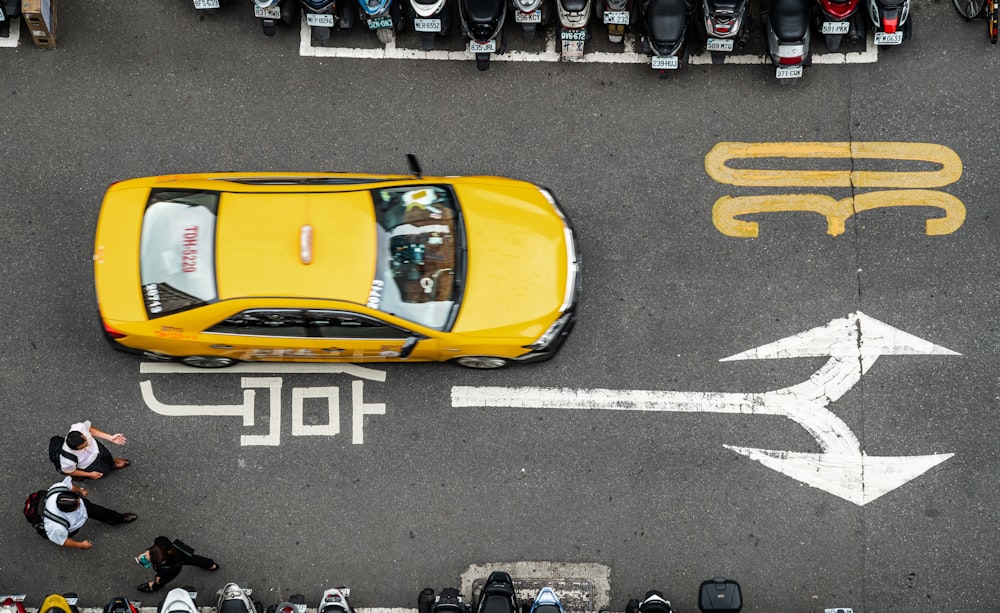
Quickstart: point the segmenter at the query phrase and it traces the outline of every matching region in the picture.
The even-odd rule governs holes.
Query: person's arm
[[[74,549],[88,549],[92,548],[93,544],[90,540],[81,541],[77,541],[68,537],[61,546]]]
[[[123,445],[126,443],[126,439],[122,433],[109,434],[91,425],[90,429],[90,433],[93,437],[103,439],[118,445]]]
[[[96,471],[85,471],[78,468],[74,470],[65,474],[71,477],[82,478],[99,479],[103,477],[103,473]]]

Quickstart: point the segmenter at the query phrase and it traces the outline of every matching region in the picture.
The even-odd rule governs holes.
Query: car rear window
[[[461,283],[461,259],[456,256],[464,242],[459,211],[453,193],[445,187],[422,185],[373,189],[377,221],[379,226],[376,270],[367,306],[383,311],[433,329],[443,330],[449,322],[457,299],[456,292]]]
[[[151,319],[201,306],[217,299],[214,256],[215,230],[219,198],[219,192],[183,190],[153,189],[150,195],[143,218],[140,251],[140,280],[147,313]]]

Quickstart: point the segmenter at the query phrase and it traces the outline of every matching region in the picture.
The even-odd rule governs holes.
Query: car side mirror
[[[402,347],[399,354],[399,359],[406,359],[410,355],[417,344],[420,340],[420,338],[416,336],[410,336],[406,341]]]

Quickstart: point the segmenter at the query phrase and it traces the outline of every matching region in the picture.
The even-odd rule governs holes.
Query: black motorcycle
[[[0,37],[8,37],[10,33],[10,24],[11,20],[20,16],[21,12],[20,8],[21,4],[21,0],[0,0]]]
[[[506,41],[503,27],[505,22],[508,0],[460,0],[459,5],[460,19],[463,37],[469,41],[469,51],[475,56],[477,69],[484,71],[489,69],[490,56],[494,53],[501,53],[505,51]]]
[[[644,28],[641,45],[644,53],[651,56],[652,69],[659,71],[660,78],[667,78],[670,72],[679,69],[687,63],[689,54],[687,36],[692,9],[687,0],[644,0],[643,4],[642,24]]]

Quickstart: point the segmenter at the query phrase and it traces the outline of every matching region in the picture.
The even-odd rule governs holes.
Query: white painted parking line
[[[418,49],[396,47],[395,39],[381,48],[319,47],[311,45],[311,29],[303,18],[300,30],[300,55],[310,57],[367,59],[440,60],[471,61],[474,57],[467,49],[459,51],[435,50],[426,51]],[[493,54],[490,61],[527,62],[560,62],[560,54],[556,49],[555,31],[551,28],[547,33],[545,50],[541,52],[509,51],[503,54]],[[878,55],[873,35],[868,34],[865,51],[845,53],[814,53],[811,60],[815,64],[875,63]],[[630,64],[649,64],[651,60],[647,55],[628,51],[618,52],[589,52],[573,63]],[[726,58],[726,64],[768,64],[772,61],[767,56],[747,55],[732,55]],[[696,65],[712,64],[711,55],[708,51],[690,58],[690,63]],[[626,35],[624,43],[624,49],[634,48],[634,35]]]
[[[20,35],[20,17],[16,17],[10,20],[10,32],[8,36],[0,39],[0,47],[17,47]]]

